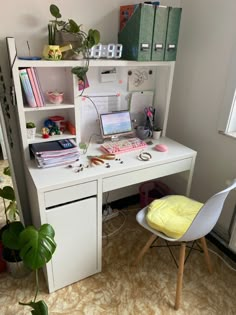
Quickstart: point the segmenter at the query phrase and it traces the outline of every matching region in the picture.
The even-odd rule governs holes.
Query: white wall
[[[200,200],[204,201],[212,194],[226,185],[226,180],[236,177],[236,140],[219,134],[217,131],[219,115],[223,104],[226,80],[229,72],[231,52],[235,41],[236,18],[235,20],[236,4],[235,0],[229,0],[224,3],[219,0],[202,0],[196,1],[182,0],[181,4],[183,8],[179,44],[171,103],[167,135],[198,151],[195,171],[193,179],[192,196]],[[232,200],[225,208],[216,228],[226,234],[231,220],[236,193],[233,193]]]

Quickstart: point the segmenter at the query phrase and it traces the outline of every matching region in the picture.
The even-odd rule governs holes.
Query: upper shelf
[[[132,61],[116,59],[90,59],[89,62],[89,67],[145,67],[143,66],[151,67],[170,66],[175,64],[175,61],[159,61],[161,62],[155,61]],[[85,65],[86,60],[82,59],[83,60],[61,60],[57,61],[39,60],[23,60],[16,58],[14,66],[19,67],[72,67],[81,66]]]
[[[78,60],[61,60],[57,61],[41,60],[26,60],[18,59],[17,54],[15,43],[15,39],[8,36],[7,41],[10,55],[10,59],[12,67],[53,67],[67,67],[86,66],[86,59]],[[164,67],[168,66],[174,68],[175,61],[133,61],[117,59],[89,59],[89,67],[160,67]]]

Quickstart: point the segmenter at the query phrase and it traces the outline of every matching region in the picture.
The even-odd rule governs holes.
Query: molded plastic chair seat
[[[232,184],[227,188],[217,193],[210,198],[197,212],[192,218],[192,222],[190,222],[189,226],[183,235],[179,237],[175,238],[168,236],[160,231],[155,229],[149,225],[146,219],[148,209],[149,205],[138,212],[136,218],[138,223],[146,229],[150,231],[152,234],[148,241],[142,249],[134,263],[136,265],[154,242],[158,237],[170,242],[181,242],[180,248],[178,272],[178,276],[176,292],[175,307],[176,311],[179,308],[181,296],[185,256],[186,242],[195,241],[200,239],[203,251],[205,255],[205,259],[210,273],[212,272],[212,268],[204,235],[205,236],[212,230],[216,223],[220,215],[223,208],[224,203],[230,191],[236,188],[236,180],[234,180]],[[192,211],[191,204],[197,202],[189,198],[185,197],[187,198],[190,206],[190,211]],[[168,205],[168,200],[173,196],[167,196],[162,198]],[[169,235],[172,235],[170,228],[166,226],[162,231],[170,231]],[[186,206],[183,202],[184,211],[182,213],[186,213]],[[180,207],[182,203],[178,203],[178,207]],[[167,209],[163,207],[163,212]],[[181,212],[180,208],[177,210]],[[160,201],[160,206],[162,203]],[[173,221],[172,226],[173,228]]]

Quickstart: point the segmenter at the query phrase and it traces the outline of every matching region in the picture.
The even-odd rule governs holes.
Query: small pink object
[[[63,102],[63,98],[64,94],[63,92],[53,91],[55,92],[50,91],[46,93],[48,94],[47,95],[50,102],[54,104],[61,104]]]
[[[168,151],[168,147],[164,144],[159,144],[155,146],[155,150],[162,152],[164,152]]]

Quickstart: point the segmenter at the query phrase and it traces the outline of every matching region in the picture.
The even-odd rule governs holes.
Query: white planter
[[[161,132],[163,131],[159,130],[161,131],[153,131],[153,136],[152,134],[153,138],[153,139],[158,140],[161,136]]]
[[[27,131],[27,139],[31,140],[35,139],[36,132],[36,128],[28,128],[26,129]]]
[[[6,261],[7,269],[10,274],[13,278],[21,278],[26,276],[32,271],[26,267],[23,262],[24,261],[14,262],[10,262]]]

